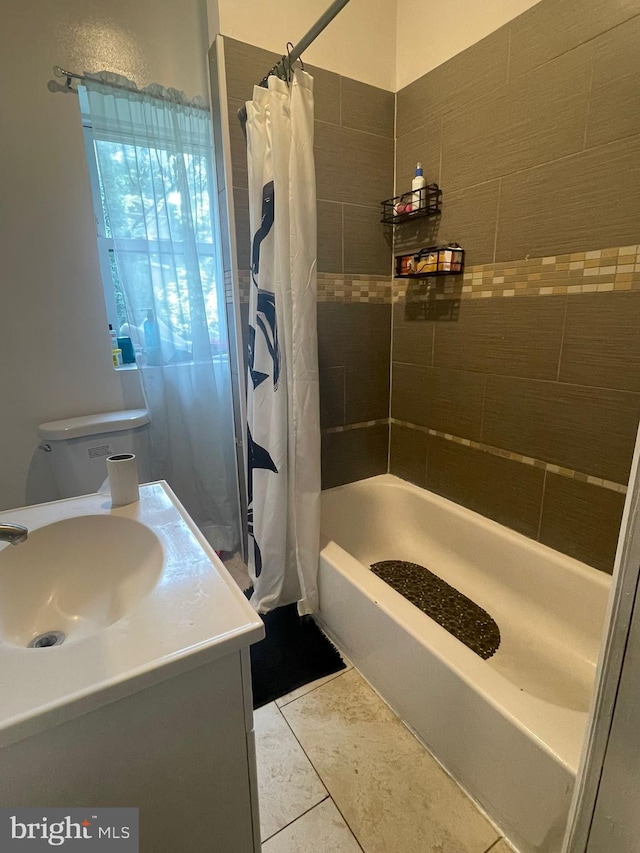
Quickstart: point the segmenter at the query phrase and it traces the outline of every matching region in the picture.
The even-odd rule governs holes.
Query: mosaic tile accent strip
[[[640,244],[562,255],[533,258],[467,267],[462,276],[448,276],[426,279],[395,279],[386,276],[339,274],[318,272],[317,277],[317,302],[362,302],[383,304],[405,300],[407,292],[420,286],[428,293],[428,301],[528,296],[539,296],[634,290],[640,290]],[[239,270],[238,279],[240,302],[248,302],[251,280],[249,270]],[[225,272],[225,297],[227,302],[227,276]]]
[[[381,419],[333,427],[325,428],[321,430],[321,435],[343,432],[380,425],[387,425],[391,422],[389,418]]]
[[[233,303],[233,279],[232,272],[228,270],[224,272],[224,298],[225,304],[229,304]]]
[[[250,270],[239,270],[238,273],[239,295],[239,301],[242,303],[249,303],[249,298],[251,282],[251,277]]]
[[[499,647],[501,638],[498,625],[489,613],[428,569],[418,564],[397,560],[388,560],[371,564],[371,569],[375,574],[483,659],[486,660],[493,656]]]
[[[630,245],[561,255],[534,258],[472,266],[467,266],[462,276],[439,279],[431,287],[435,289],[435,299],[447,299],[454,295],[464,299],[529,296],[543,296],[618,291],[640,290],[640,245]],[[395,279],[394,283],[393,302],[403,300],[411,283],[419,280]]]
[[[392,295],[392,280],[390,276],[359,275],[324,273],[318,272],[317,277],[317,302],[338,302],[347,303],[360,302],[380,304],[390,304]],[[250,270],[238,270],[240,302],[248,302],[251,282]]]
[[[390,276],[358,275],[339,275],[328,273],[318,273],[317,279],[318,293],[317,298],[318,302],[342,302],[346,303],[361,302],[380,304],[391,303],[392,293],[392,280]]]
[[[534,458],[472,440],[396,419],[390,418],[389,423],[412,429],[478,450],[528,465],[575,480],[604,488],[625,495],[628,489],[626,485],[593,476],[571,469],[566,468]]]

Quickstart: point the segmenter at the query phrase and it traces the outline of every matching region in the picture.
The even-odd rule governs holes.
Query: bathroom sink
[[[155,586],[161,575],[163,563],[162,545],[154,532],[136,520],[113,515],[86,515],[64,519],[44,526],[31,532],[27,541],[17,546],[6,546],[0,552],[0,642],[25,647],[33,643],[38,648],[74,641],[107,627],[129,613]]]
[[[264,637],[264,625],[167,484],[161,481],[140,486],[140,501],[113,509],[110,498],[100,493],[1,512],[0,521],[28,527],[28,539],[17,545],[0,543],[0,749],[195,668],[236,653]]]

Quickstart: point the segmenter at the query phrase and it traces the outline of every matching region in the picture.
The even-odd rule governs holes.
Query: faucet
[[[28,537],[28,528],[23,526],[9,523],[4,523],[0,522],[0,542],[4,541],[13,545],[17,545],[24,542]]]

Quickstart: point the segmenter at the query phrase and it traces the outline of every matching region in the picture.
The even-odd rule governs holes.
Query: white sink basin
[[[217,658],[237,652],[264,636],[264,625],[166,483],[160,482],[140,486],[140,502],[113,509],[107,496],[95,494],[0,513],[0,520],[28,527],[28,540],[16,546],[0,543],[0,748]],[[41,635],[56,632],[66,635],[62,644],[27,647]]]
[[[154,588],[162,573],[163,553],[160,541],[154,532],[136,520],[112,515],[86,515],[58,521],[35,530],[23,544],[4,548],[0,553],[0,642],[24,647],[35,641],[41,647],[54,644],[52,640],[72,642],[107,627],[127,614]]]

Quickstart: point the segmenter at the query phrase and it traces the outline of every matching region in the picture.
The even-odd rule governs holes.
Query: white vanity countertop
[[[31,530],[65,519],[85,515],[113,515],[141,522],[159,538],[163,553],[162,572],[154,588],[120,620],[90,635],[49,648],[33,649],[0,642],[0,743],[2,747],[229,653],[236,652],[264,638],[264,625],[165,481],[140,486],[140,502],[112,510],[110,497],[100,494],[84,496],[0,513],[1,521],[25,525]],[[0,550],[24,547],[0,544]]]

